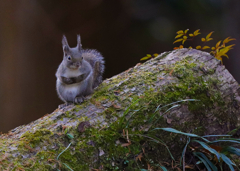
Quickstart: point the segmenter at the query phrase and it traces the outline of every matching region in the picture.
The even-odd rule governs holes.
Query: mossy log
[[[239,126],[240,102],[240,89],[238,84],[232,76],[221,63],[208,53],[192,49],[182,49],[163,53],[157,57],[106,80],[95,90],[94,94],[90,96],[80,105],[71,105],[62,109],[58,109],[27,125],[17,127],[6,134],[0,135],[0,170],[23,170],[27,171],[64,170],[84,171],[89,170],[138,170],[151,167],[156,169],[158,164],[166,165],[172,161],[168,151],[163,143],[167,145],[173,156],[178,162],[187,139],[186,137],[160,130],[152,131],[154,128],[171,127],[183,132],[194,133],[198,135],[225,134]],[[170,106],[153,113],[161,106],[185,99],[195,99],[200,101],[188,101],[182,102],[176,107],[164,113]]]

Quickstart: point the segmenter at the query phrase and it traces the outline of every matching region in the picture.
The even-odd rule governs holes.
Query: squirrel
[[[97,87],[102,81],[102,75],[105,69],[103,56],[95,49],[82,49],[81,39],[80,35],[77,35],[77,46],[73,48],[70,48],[67,41],[67,38],[63,35],[62,41],[63,55],[63,59],[57,70],[56,75],[57,79],[56,83],[56,87],[57,93],[60,99],[66,103],[66,105],[74,103],[79,104],[84,101],[85,96],[89,95],[93,93],[93,89]]]

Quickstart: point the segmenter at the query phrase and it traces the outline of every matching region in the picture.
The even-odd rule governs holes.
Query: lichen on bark
[[[32,170],[36,171],[51,170],[70,170],[70,168],[75,171],[95,169],[110,170],[137,170],[150,167],[156,169],[159,164],[170,163],[172,159],[164,143],[165,143],[178,163],[186,141],[186,137],[168,133],[160,130],[152,131],[154,128],[171,127],[181,131],[195,133],[199,135],[224,134],[239,126],[239,118],[240,92],[239,85],[220,62],[207,53],[196,50],[181,49],[175,51],[163,53],[155,58],[104,81],[86,101],[80,105],[70,106],[63,109],[57,109],[53,112],[27,125],[18,127],[0,136],[0,170]],[[163,108],[155,116],[154,112],[159,105],[164,105],[183,99],[196,99],[200,101],[184,102],[178,107],[162,115],[168,108]]]

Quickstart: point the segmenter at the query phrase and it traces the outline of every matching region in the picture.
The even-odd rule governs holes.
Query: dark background
[[[106,60],[106,70],[104,78],[108,78],[121,72],[133,66],[139,62],[140,58],[147,54],[160,53],[174,49],[173,43],[176,31],[189,28],[192,32],[201,28],[201,34],[199,38],[204,37],[211,31],[215,31],[212,36],[215,44],[218,40],[222,40],[229,36],[236,38],[234,49],[229,52],[230,60],[224,59],[224,63],[229,70],[238,82],[240,81],[239,66],[240,62],[239,54],[240,50],[240,0],[86,0],[0,0],[0,132],[5,132],[17,126],[28,123],[56,109],[58,105],[62,103],[58,98],[55,89],[55,72],[62,59],[62,53],[61,38],[64,33],[67,37],[70,46],[76,46],[76,35],[81,33],[83,48],[96,48],[102,53]]]

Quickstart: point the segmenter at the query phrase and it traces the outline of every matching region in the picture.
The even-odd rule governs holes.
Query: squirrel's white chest
[[[79,85],[67,85],[69,86],[65,86],[64,91],[64,92],[68,94],[72,94],[74,96],[75,95],[76,96],[79,92]]]
[[[76,77],[80,75],[82,73],[78,70],[80,69],[72,70],[67,69],[66,72],[61,76],[68,78],[72,77]]]
[[[80,86],[81,82],[80,84],[64,85],[61,83],[59,79],[57,81],[58,87],[57,85],[57,90],[60,97],[61,98],[63,99],[61,100],[67,101],[71,101],[73,102],[76,97],[80,94],[81,90],[81,84]]]

